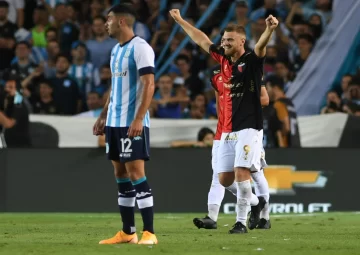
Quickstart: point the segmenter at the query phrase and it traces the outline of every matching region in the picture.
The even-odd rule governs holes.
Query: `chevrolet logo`
[[[264,173],[269,185],[270,194],[292,195],[296,194],[295,193],[294,187],[311,188],[323,188],[327,182],[327,178],[321,175],[321,171],[296,171],[296,166],[286,165],[272,165],[264,169]]]

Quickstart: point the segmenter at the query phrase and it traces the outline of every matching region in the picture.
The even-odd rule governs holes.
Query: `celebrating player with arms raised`
[[[261,170],[261,161],[263,130],[262,109],[260,100],[261,82],[263,74],[263,64],[266,51],[266,46],[270,39],[273,32],[278,24],[277,19],[271,15],[266,19],[266,29],[260,38],[255,47],[254,51],[246,52],[244,47],[245,41],[245,31],[243,27],[235,25],[229,25],[225,30],[223,37],[223,48],[215,46],[205,34],[181,18],[179,10],[170,10],[170,14],[192,39],[196,43],[212,56],[217,62],[221,64],[221,72],[224,83],[224,120],[221,140],[218,151],[218,162],[217,166],[218,170],[220,183],[226,187],[232,185],[235,179],[237,190],[237,219],[235,224],[229,233],[247,233],[246,223],[247,213],[247,208],[250,204],[251,196],[251,183],[250,185],[251,172],[257,172]],[[265,204],[265,198],[259,205],[255,215],[253,225],[257,225],[260,220],[260,211]]]

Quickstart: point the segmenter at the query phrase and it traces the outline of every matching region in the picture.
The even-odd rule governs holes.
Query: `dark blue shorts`
[[[132,138],[129,138],[127,134],[129,127],[111,127],[105,126],[106,146],[106,153],[109,160],[118,160],[123,163],[132,161],[137,160],[149,160],[149,128],[144,126],[142,134],[143,135]]]

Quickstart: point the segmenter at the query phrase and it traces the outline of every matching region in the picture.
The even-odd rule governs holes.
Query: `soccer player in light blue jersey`
[[[114,167],[115,178],[118,184],[118,203],[123,224],[123,228],[112,238],[100,241],[100,244],[134,243],[143,244],[157,244],[157,239],[154,233],[153,220],[153,199],[152,192],[145,175],[144,162],[149,160],[149,133],[150,119],[148,110],[154,93],[154,51],[146,41],[134,35],[133,28],[135,17],[134,8],[127,4],[119,4],[112,7],[109,11],[105,26],[110,36],[117,39],[119,43],[112,50],[110,63],[112,75],[112,84],[110,96],[103,111],[93,127],[94,135],[101,135],[105,133],[106,139],[106,152]],[[142,239],[138,241],[135,226],[134,209],[136,200],[141,213],[144,225]]]

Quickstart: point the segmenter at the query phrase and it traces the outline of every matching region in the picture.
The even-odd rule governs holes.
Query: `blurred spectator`
[[[92,91],[87,94],[87,107],[89,110],[85,112],[81,113],[75,116],[82,117],[92,117],[96,118],[99,117],[102,111],[103,107],[102,99],[100,94],[94,91]]]
[[[360,116],[360,105],[357,104],[352,102],[349,102],[343,105],[343,111],[348,114],[358,116]]]
[[[358,105],[360,105],[360,79],[354,78],[354,80],[353,78],[349,84],[347,91],[347,97],[345,100],[345,102],[350,102],[354,103]]]
[[[269,73],[273,73],[275,69],[275,67],[276,59],[278,55],[277,48],[274,46],[268,46],[266,50],[266,55],[264,65],[264,72]]]
[[[53,98],[53,88],[51,84],[48,80],[41,80],[39,84],[39,97],[33,96],[31,102],[33,106],[33,113],[38,114],[58,114],[59,112]]]
[[[54,27],[48,27],[50,28],[46,29],[45,33],[45,37],[46,41],[47,42],[55,40],[57,40],[58,36],[57,29]]]
[[[13,59],[14,55],[13,49],[15,45],[15,34],[17,29],[17,25],[16,25],[10,21],[9,22],[8,16],[9,6],[8,2],[4,1],[0,1],[0,53],[1,57],[0,66],[0,70],[2,70],[6,69],[10,67],[11,60]]]
[[[29,120],[29,113],[22,96],[19,92],[19,85],[16,79],[10,78],[5,85],[5,95],[4,104],[1,108],[5,110],[0,111],[0,126],[2,126],[2,133],[6,143],[6,147],[13,148],[26,147],[30,147]]]
[[[337,112],[341,112],[342,108],[341,100],[336,91],[334,90],[332,90],[327,93],[327,103],[325,107],[321,110],[321,114],[332,113]]]
[[[74,24],[72,20],[70,20],[68,15],[66,6],[64,4],[60,4],[56,6],[58,12],[62,13],[60,14],[61,20],[59,24],[59,36],[60,40],[59,40],[61,52],[65,54],[70,55],[71,48],[73,43],[78,40],[80,31],[78,27]]]
[[[81,42],[74,42],[73,44],[71,53],[72,57],[72,63],[69,69],[69,73],[76,81],[79,87],[80,94],[83,101],[83,106],[82,110],[85,111],[87,110],[86,101],[87,94],[100,84],[100,77],[98,69],[94,67],[92,63],[86,61],[87,54],[88,52],[85,44]]]
[[[70,64],[68,57],[66,55],[60,54],[56,60],[56,76],[50,80],[51,83],[54,89],[53,93],[54,97],[54,100],[59,112],[59,114],[64,115],[74,115],[80,112],[82,107],[82,103],[80,93],[78,86],[76,82],[68,73],[68,71]]]
[[[93,90],[100,94],[102,96],[111,86],[111,77],[112,79],[111,69],[109,64],[106,64],[102,66],[100,70],[100,82],[99,86],[95,87]]]
[[[295,58],[293,64],[293,69],[295,73],[298,73],[302,67],[305,63],[311,52],[314,42],[313,38],[309,35],[307,34],[303,34],[298,37],[298,42],[299,54],[295,56]]]
[[[31,73],[29,73],[27,77],[25,79],[21,80],[21,84],[22,90],[23,95],[27,98],[32,98],[37,97],[38,85],[40,84],[38,83],[43,77],[43,75],[44,69],[42,65],[39,66],[34,68]]]
[[[286,11],[284,11],[281,7],[277,6],[277,0],[264,0],[264,5],[251,13],[250,18],[250,20],[255,22],[260,18],[266,16],[266,17],[269,16],[265,14],[271,13],[274,16],[279,18],[279,17],[283,19],[283,21],[286,17]]]
[[[40,6],[35,9],[33,16],[33,18],[35,26],[32,28],[31,33],[33,43],[32,43],[34,47],[45,48],[46,48],[47,44],[46,35],[47,30],[50,26],[49,21],[49,16],[47,11],[45,7],[41,6]],[[57,38],[52,38],[55,39]]]
[[[251,39],[251,24],[247,17],[248,9],[248,4],[246,0],[239,0],[241,1],[237,1],[235,12],[234,22],[239,25],[243,26],[245,29],[247,41]]]
[[[98,16],[93,19],[92,24],[92,29],[94,37],[93,39],[87,41],[86,43],[91,59],[92,64],[98,69],[104,65],[109,64],[110,60],[110,53],[112,49],[117,43],[117,41],[109,37],[106,31],[105,26],[106,19],[102,16]]]
[[[213,144],[213,142],[215,134],[212,130],[206,127],[203,128],[199,130],[197,137],[197,141],[174,141],[171,143],[171,147],[211,147]]]
[[[35,63],[30,60],[31,46],[28,42],[24,41],[22,41],[17,43],[15,49],[16,61],[12,64],[10,69],[11,71],[11,75],[16,75],[21,81],[25,79],[27,77],[34,71],[37,66]]]
[[[284,89],[284,85],[283,80],[275,76],[269,76],[266,80],[266,85],[270,100],[273,104],[274,109],[275,108],[278,119],[282,122],[282,133],[283,143],[284,147],[300,147],[300,141],[298,124],[297,120],[297,116],[294,105],[290,99],[285,96]]]
[[[47,53],[47,59],[44,63],[44,67],[45,69],[44,74],[46,78],[53,78],[56,74],[56,59],[58,55],[60,52],[60,48],[59,43],[55,40],[48,40],[47,43],[46,51]]]
[[[286,62],[281,60],[277,60],[275,64],[275,68],[274,73],[275,75],[283,80],[284,84],[284,91],[286,92],[291,85],[292,82],[294,78],[294,76],[292,72],[289,67],[289,64]]]
[[[180,75],[185,81],[185,86],[189,92],[190,97],[193,97],[203,92],[204,88],[204,84],[203,83],[198,77],[196,74],[191,73],[190,66],[190,59],[185,55],[179,55],[176,59],[175,63],[180,71],[181,75]]]
[[[316,41],[319,37],[320,37],[323,31],[323,26],[321,16],[315,13],[316,14],[311,15],[310,19],[309,20],[309,24],[311,28],[312,34]]]
[[[343,75],[341,82],[341,88],[342,90],[341,99],[344,100],[348,98],[348,91],[349,83],[350,83],[352,79],[352,75],[350,74],[347,74]]]
[[[9,21],[11,21],[13,23],[18,24],[16,25],[20,28],[23,27],[24,23],[24,10],[25,0],[5,0],[8,2],[9,6],[9,15],[8,13]]]
[[[151,110],[154,116],[161,118],[181,118],[182,112],[180,103],[186,102],[185,103],[189,102],[189,97],[176,95],[176,94],[173,88],[173,81],[169,75],[162,75],[158,81],[158,91],[154,94],[154,98],[151,105]]]
[[[183,116],[185,118],[197,119],[201,119],[208,118],[207,109],[208,109],[207,105],[207,101],[205,95],[203,94],[199,94],[195,96],[190,104],[190,108],[185,109]]]
[[[277,115],[277,112],[273,105],[274,104],[268,104],[270,105],[264,107],[263,110],[263,144],[264,148],[277,148],[282,147],[280,148],[286,147],[284,143],[282,132],[282,123],[279,119]]]

